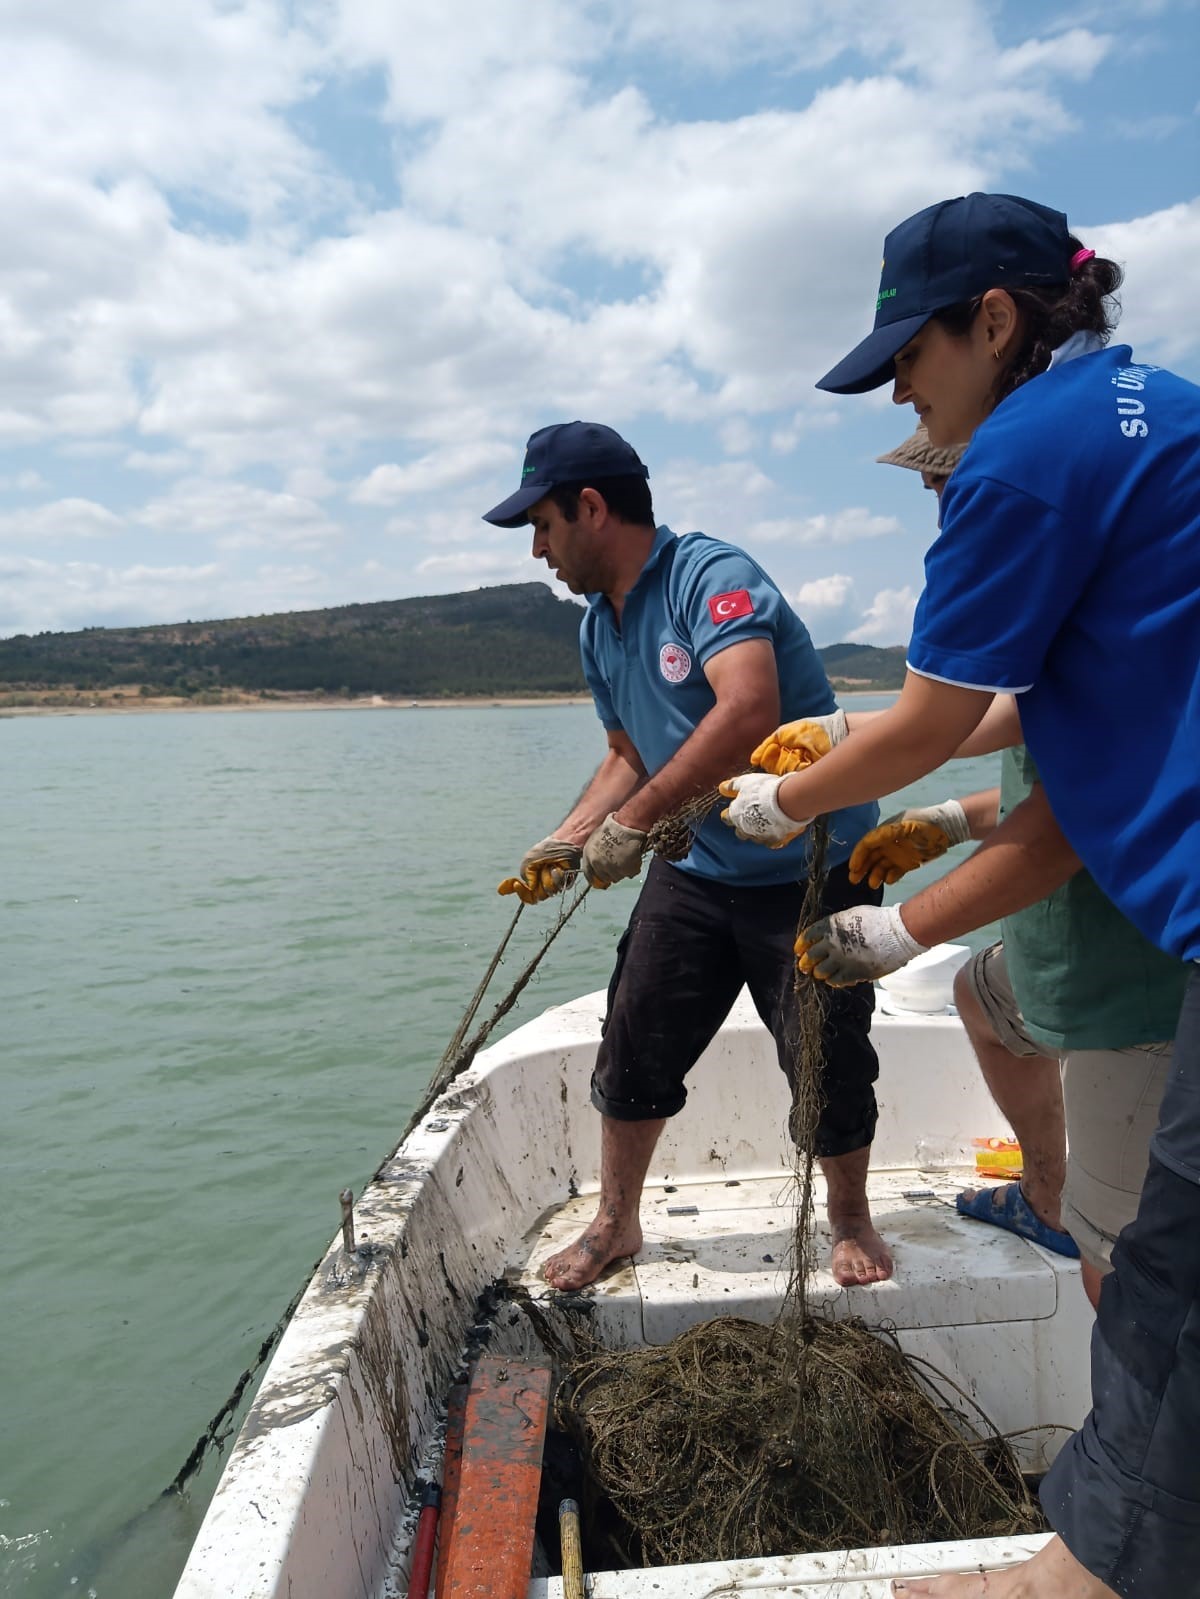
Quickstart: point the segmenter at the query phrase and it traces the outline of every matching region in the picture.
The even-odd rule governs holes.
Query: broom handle
[[[572,1499],[565,1499],[560,1502],[559,1511],[564,1599],[585,1599],[579,1512],[578,1504]]]

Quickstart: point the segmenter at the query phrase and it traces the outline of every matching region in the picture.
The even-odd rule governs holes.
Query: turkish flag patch
[[[717,624],[739,617],[753,613],[754,605],[748,591],[743,588],[710,598],[708,604],[712,621]]]

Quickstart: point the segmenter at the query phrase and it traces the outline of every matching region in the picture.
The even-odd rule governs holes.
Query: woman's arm
[[[955,758],[977,757],[1017,745],[1024,742],[1016,695],[996,694],[979,724],[955,750]]]
[[[1040,782],[964,863],[902,904],[902,919],[911,936],[927,946],[952,940],[974,929],[1032,905],[1058,888],[1080,869],[1082,863],[1062,833]]]
[[[979,724],[954,752],[954,758],[970,758],[996,752],[1023,742],[1023,735],[1015,696],[997,694]],[[862,730],[886,714],[886,710],[852,711],[846,713],[847,727],[851,733]]]
[[[809,818],[895,792],[931,772],[956,753],[983,720],[995,696],[991,692],[942,683],[910,672],[895,704],[849,736],[820,761],[784,779],[776,798],[785,815],[798,819]]]

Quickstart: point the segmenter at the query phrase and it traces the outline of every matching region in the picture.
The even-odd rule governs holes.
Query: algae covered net
[[[953,1413],[952,1394],[939,1403],[916,1378],[910,1361],[893,1341],[854,1323],[784,1315],[773,1327],[728,1316],[702,1322],[661,1348],[593,1354],[572,1364],[558,1395],[557,1413],[582,1446],[587,1474],[621,1517],[620,1552],[631,1564],[658,1565],[1033,1532],[1044,1525],[1004,1441],[985,1432],[974,1440]]]
[[[592,1494],[614,1507],[620,1525],[610,1536],[630,1564],[668,1564],[1035,1532],[1045,1525],[1008,1444],[952,1382],[903,1352],[895,1338],[856,1321],[837,1321],[812,1313],[805,1290],[813,1269],[813,1140],[821,1105],[823,987],[798,974],[792,1132],[796,1146],[798,1196],[791,1279],[780,1314],[770,1326],[730,1316],[703,1321],[663,1347],[610,1351],[598,1348],[574,1321],[568,1343],[555,1339],[564,1374],[556,1402],[557,1422],[577,1439]],[[812,873],[801,926],[819,916],[825,834],[817,825]]]

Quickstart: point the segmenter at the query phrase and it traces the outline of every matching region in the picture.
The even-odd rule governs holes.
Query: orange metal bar
[[[435,1590],[435,1599],[445,1599],[446,1577],[453,1534],[460,1480],[467,1388],[464,1383],[450,1389],[447,1404],[447,1424],[442,1476],[442,1509],[439,1530],[439,1540]]]
[[[489,1357],[478,1361],[467,1398],[458,1494],[446,1568],[445,1599],[525,1599],[529,1582],[550,1384],[550,1368]]]

